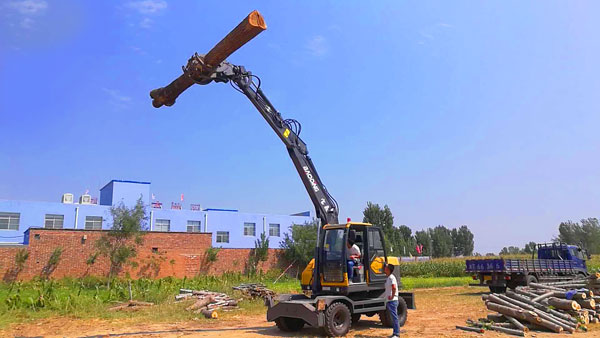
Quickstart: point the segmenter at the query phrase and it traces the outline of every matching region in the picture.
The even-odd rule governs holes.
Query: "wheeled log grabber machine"
[[[267,321],[274,321],[282,331],[298,331],[305,325],[322,328],[327,335],[338,336],[346,334],[352,324],[358,321],[362,315],[371,316],[378,315],[385,326],[392,326],[392,319],[386,309],[387,297],[384,291],[386,276],[383,269],[386,262],[396,265],[400,263],[398,257],[387,257],[383,232],[376,226],[366,223],[349,222],[340,224],[338,220],[339,209],[336,200],[331,196],[320,178],[310,157],[305,142],[300,138],[301,124],[293,119],[284,119],[262,91],[260,79],[242,66],[231,64],[224,59],[267,28],[265,22],[259,11],[253,11],[206,55],[195,54],[190,58],[181,75],[167,86],[150,92],[153,107],[171,106],[182,92],[194,84],[206,85],[212,82],[230,83],[234,88],[246,96],[263,117],[284,144],[316,210],[316,215],[322,225],[318,230],[315,256],[302,273],[301,284],[304,294],[283,295],[277,300],[267,299]],[[415,309],[414,294],[400,291],[398,310],[400,325],[404,324],[407,318],[407,309]],[[361,255],[350,274],[346,258],[347,243],[354,243],[360,248]],[[396,278],[401,289],[400,269],[395,269]],[[354,277],[349,281],[349,275]]]

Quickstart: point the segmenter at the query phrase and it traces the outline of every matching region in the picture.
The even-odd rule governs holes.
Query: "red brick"
[[[206,251],[211,245],[211,233],[175,233],[147,232],[144,236],[144,243],[138,247],[138,253],[135,261],[138,267],[126,267],[121,273],[122,277],[128,274],[133,278],[159,278],[170,276],[181,278],[185,276],[190,277],[207,274],[212,275],[218,275],[228,272],[243,272],[246,268],[251,249],[220,249],[217,256],[217,262],[209,263],[206,258]],[[109,267],[108,260],[104,257],[99,256],[93,265],[85,264],[89,257],[96,252],[94,244],[97,239],[101,237],[105,231],[70,230],[30,229],[29,245],[22,247],[28,249],[29,255],[24,268],[18,275],[18,280],[28,280],[36,276],[40,276],[52,253],[58,246],[63,249],[60,261],[51,275],[52,278],[71,277],[82,277],[87,275],[104,276],[108,274]],[[15,266],[15,256],[20,247],[0,247],[0,277],[5,277]],[[266,271],[279,266],[280,249],[270,249],[267,261],[260,264],[259,269]],[[153,253],[153,248],[158,251]]]

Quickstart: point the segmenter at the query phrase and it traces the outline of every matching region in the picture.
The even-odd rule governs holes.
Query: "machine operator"
[[[348,278],[349,282],[353,280],[353,268],[358,262],[361,257],[361,255],[359,247],[352,241],[348,240],[347,245],[347,260],[348,274]]]

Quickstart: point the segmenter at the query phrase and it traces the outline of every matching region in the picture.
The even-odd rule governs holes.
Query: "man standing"
[[[398,305],[398,286],[396,278],[393,273],[395,266],[392,264],[387,264],[384,271],[387,277],[385,284],[385,294],[388,300],[387,305],[387,311],[390,313],[393,325],[393,331],[392,338],[399,338],[399,324],[397,311]]]
[[[355,260],[360,259],[361,255],[359,247],[355,244],[349,241],[347,243],[347,251],[346,249],[347,258],[348,278],[349,282],[352,282],[353,278],[353,268],[355,265]]]

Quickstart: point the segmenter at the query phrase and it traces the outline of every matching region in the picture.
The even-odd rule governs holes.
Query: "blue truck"
[[[586,262],[590,257],[586,250],[579,246],[562,243],[546,243],[537,245],[537,259],[534,252],[531,259],[474,259],[466,261],[466,272],[472,274],[473,280],[479,280],[479,282],[469,286],[484,286],[489,287],[490,291],[496,293],[502,293],[506,291],[507,287],[513,289],[519,286],[525,286],[531,283],[542,282],[564,281],[579,277],[588,275]]]

